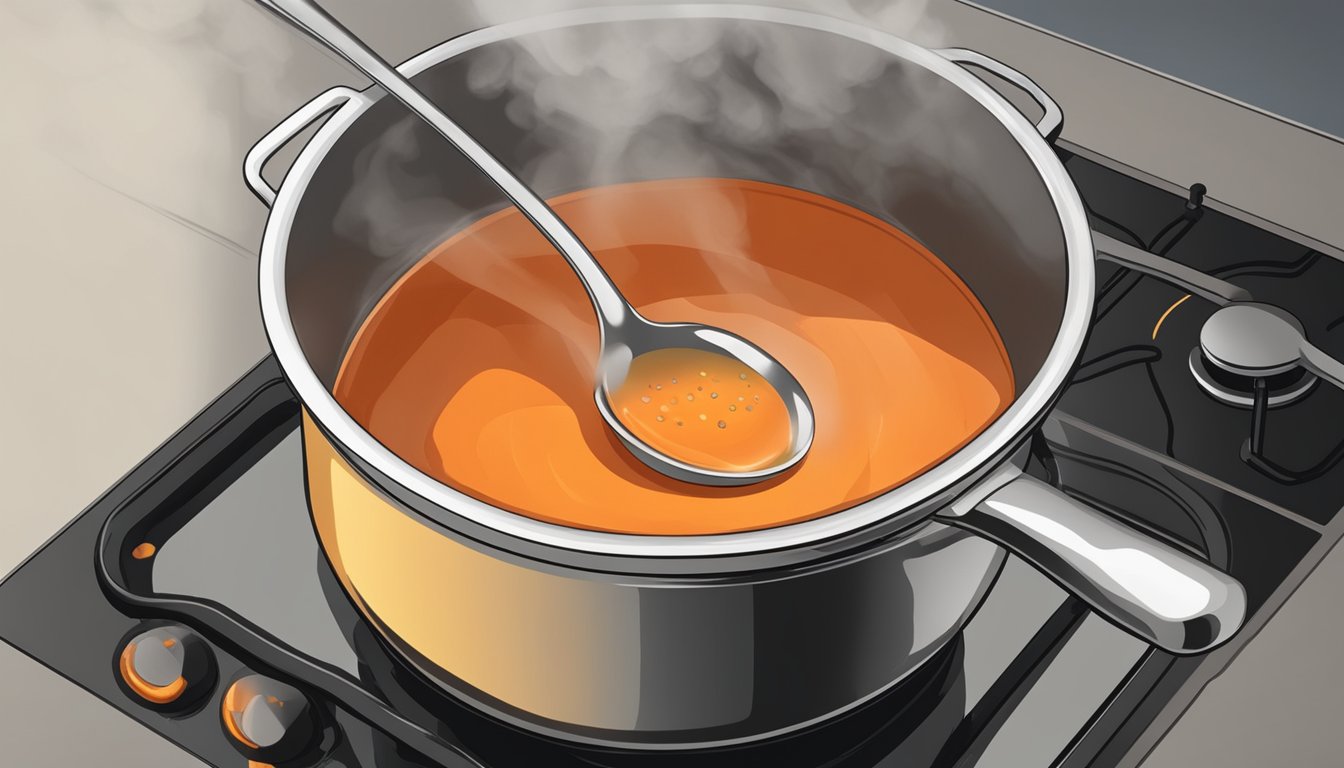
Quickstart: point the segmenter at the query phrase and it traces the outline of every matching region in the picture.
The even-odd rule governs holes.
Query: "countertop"
[[[1344,48],[1336,43],[1344,19],[1335,0],[1280,0],[1270,3],[1187,0],[1175,3],[1162,0],[962,0],[1010,16],[1217,93],[1335,137],[1344,137],[1344,100],[1339,99],[1339,73],[1344,70]]]
[[[0,459],[9,499],[0,538],[0,572],[7,572],[266,352],[256,301],[255,253],[266,211],[241,184],[241,156],[256,138],[312,95],[334,83],[362,85],[360,79],[245,0],[0,0],[0,65],[10,74],[0,132],[8,151],[0,191],[6,273],[0,304],[6,373],[0,379],[6,409]],[[932,0],[922,17],[911,6],[857,2],[880,22],[925,43],[979,48],[1035,76],[1065,106],[1067,139],[1179,185],[1202,180],[1221,203],[1257,214],[1325,244],[1344,245],[1344,218],[1337,215],[1344,149],[1340,142],[952,0]],[[1335,658],[1344,630],[1333,609],[1344,578],[1344,555],[1335,552],[1186,712],[1143,764],[1147,768],[1333,764],[1342,741],[1333,721],[1344,702],[1344,665]],[[5,646],[0,646],[0,744],[10,765],[199,766],[199,762]],[[412,0],[376,4],[330,0],[324,4],[394,60],[481,23],[465,4]],[[523,16],[558,7],[548,0],[517,0],[491,5],[493,15]]]

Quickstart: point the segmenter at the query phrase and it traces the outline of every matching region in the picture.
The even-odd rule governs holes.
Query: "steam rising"
[[[713,164],[720,170],[774,179],[807,186],[814,181],[791,137],[802,137],[828,144],[836,160],[847,155],[844,171],[855,188],[881,189],[908,133],[919,126],[930,95],[908,100],[894,113],[864,101],[864,89],[885,72],[891,56],[869,45],[833,39],[823,43],[780,23],[666,23],[603,24],[600,33],[581,27],[519,37],[484,49],[472,64],[468,83],[476,94],[488,98],[507,95],[506,115],[534,140],[555,149],[521,170],[538,187],[569,186],[578,171],[593,185],[646,176],[686,174],[686,161],[723,147],[736,147],[734,156],[719,156]],[[907,36],[917,31],[925,43],[941,35],[924,19],[925,0],[891,3],[814,1],[800,7]],[[476,9],[486,23],[502,22],[522,11],[557,10],[552,0],[510,3],[506,14],[499,4],[478,0]]]
[[[947,88],[933,89],[932,79],[896,74],[891,53],[836,35],[771,21],[672,20],[606,23],[549,29],[491,43],[466,53],[465,90],[438,92],[430,80],[430,93],[543,197],[595,186],[646,179],[698,176],[756,179],[820,192],[869,210],[880,210],[912,184],[909,174],[932,145],[965,142],[939,107]],[[453,152],[454,169],[444,170],[443,139],[407,115],[355,158],[356,185],[340,205],[334,222],[338,232],[379,256],[406,264],[470,221],[506,204],[500,195],[493,205],[466,204],[458,191],[474,172]],[[752,260],[743,213],[734,199],[706,194],[685,219],[695,223],[687,238],[707,252],[703,257],[727,294],[763,285],[764,269]],[[942,32],[925,18],[925,0],[892,3],[815,1],[798,7],[936,45]],[[459,258],[445,264],[458,278],[514,304],[523,271],[507,260]],[[596,353],[587,322],[563,306],[533,302],[521,308],[564,333],[581,365],[591,365]],[[539,0],[505,3],[476,0],[482,26],[586,6]],[[619,233],[623,214],[618,204],[610,208],[604,224]],[[955,148],[970,155],[974,145]]]

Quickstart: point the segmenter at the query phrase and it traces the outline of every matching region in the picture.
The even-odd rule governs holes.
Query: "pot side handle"
[[[302,106],[261,137],[247,153],[244,159],[243,168],[245,182],[254,194],[269,208],[275,201],[278,191],[267,182],[262,175],[263,168],[275,154],[307,127],[327,113],[339,108],[360,95],[357,91],[343,86],[336,86],[320,94]]]
[[[1019,473],[975,504],[938,513],[938,518],[993,540],[1029,562],[1119,626],[1167,651],[1181,656],[1207,651],[1227,640],[1239,629],[1245,617],[1246,599],[1242,585],[1232,577],[1079,502],[1036,478]]]
[[[1036,123],[1037,130],[1047,141],[1052,142],[1060,136],[1063,124],[1063,113],[1058,103],[1038,84],[1028,76],[1000,61],[977,51],[963,48],[942,48],[934,51],[948,60],[963,66],[980,68],[993,74],[1025,92],[1044,110],[1044,114]]]

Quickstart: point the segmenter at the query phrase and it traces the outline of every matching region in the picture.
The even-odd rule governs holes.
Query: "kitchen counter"
[[[1106,0],[961,0],[1022,21],[1242,103],[1255,106],[1290,121],[1333,137],[1344,137],[1344,100],[1337,98],[1339,72],[1344,71],[1344,49],[1336,43],[1341,21],[1337,4],[1328,0],[1282,0],[1272,3],[1169,2],[1165,0],[1126,0],[1123,4]]]
[[[0,0],[0,64],[11,74],[0,134],[9,150],[0,196],[8,277],[3,288],[3,401],[10,404],[0,459],[10,497],[0,542],[0,573],[8,571],[267,351],[256,303],[254,255],[266,211],[241,184],[241,157],[255,139],[308,97],[334,83],[360,85],[360,79],[245,0]],[[935,0],[909,35],[927,44],[968,46],[1001,58],[1036,77],[1064,105],[1066,139],[1179,186],[1203,181],[1218,205],[1247,211],[1293,230],[1332,254],[1344,240],[1344,217],[1338,216],[1339,179],[1344,178],[1344,147],[1341,142],[954,0]],[[1147,768],[1199,765],[1328,764],[1341,745],[1332,717],[1344,701],[1344,669],[1333,652],[1344,638],[1331,598],[1344,584],[1344,555],[1336,552],[1180,718],[1143,764]],[[9,648],[0,645],[0,674],[11,683],[0,697],[0,739],[8,764],[32,766],[98,765],[200,766],[199,762]],[[388,5],[329,0],[331,10],[393,58],[402,58],[478,23],[459,3],[407,0]],[[554,1],[509,3],[510,16],[554,8]]]

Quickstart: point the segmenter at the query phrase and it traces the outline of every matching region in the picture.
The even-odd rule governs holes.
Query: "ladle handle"
[[[1137,531],[1030,476],[1019,473],[973,506],[942,512],[938,518],[991,539],[1034,565],[1108,618],[1155,645],[1175,654],[1192,654],[1209,650],[1229,638],[1242,624],[1247,604],[1243,587],[1229,575]]]
[[[943,48],[935,51],[948,60],[961,65],[978,67],[995,75],[1027,93],[1043,110],[1043,114],[1036,124],[1037,131],[1048,141],[1053,142],[1062,133],[1063,113],[1058,103],[1035,81],[1023,73],[998,60],[977,51],[963,48]]]
[[[632,312],[609,277],[580,240],[547,204],[474,138],[441,110],[393,67],[311,0],[256,0],[292,25],[349,62],[435,129],[489,178],[561,253],[580,277],[594,305],[604,330],[622,325]]]

